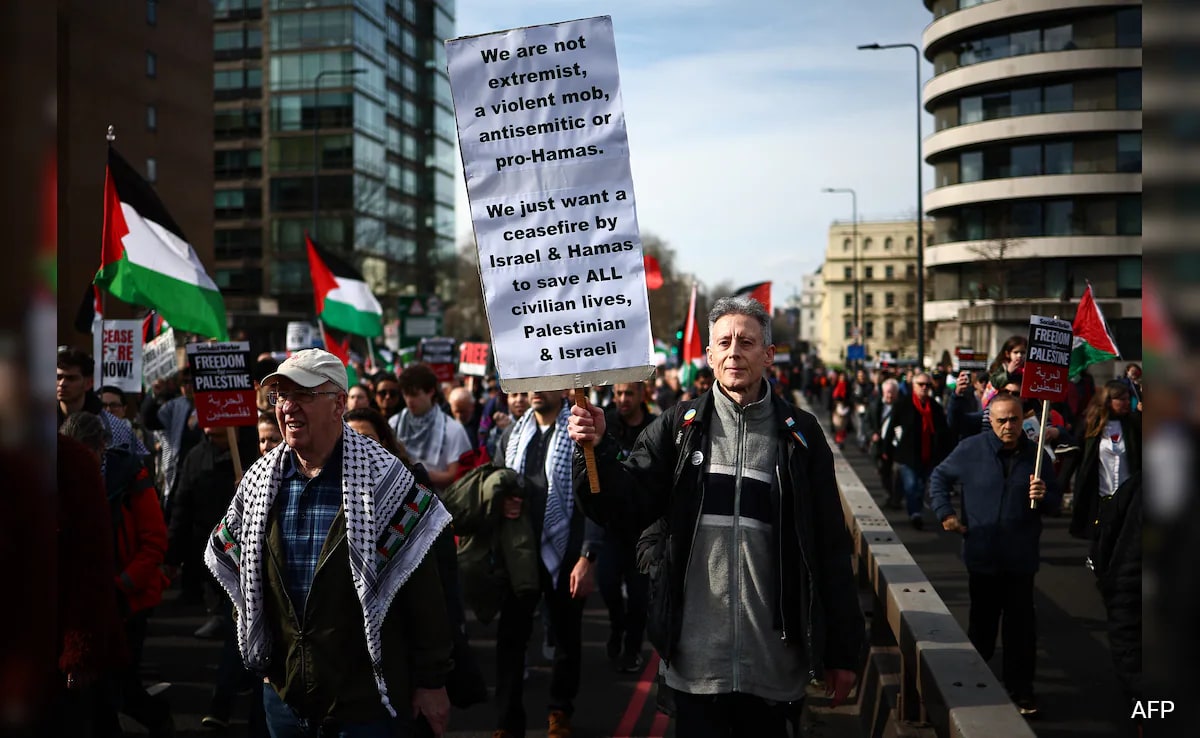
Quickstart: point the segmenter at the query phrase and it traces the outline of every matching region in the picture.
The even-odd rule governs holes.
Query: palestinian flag
[[[221,295],[191,246],[148,183],[110,146],[104,189],[104,216],[101,266],[93,281],[121,301],[155,309],[175,328],[224,341],[228,340],[225,308]]]
[[[701,342],[699,327],[696,315],[697,286],[694,282],[690,298],[688,313],[685,323],[681,356],[681,384],[685,387],[690,387],[695,377],[697,369],[705,362],[704,348]]]
[[[350,334],[371,338],[382,335],[382,308],[358,271],[351,264],[319,246],[306,234],[307,250],[314,292],[316,314],[325,326]]]
[[[771,300],[771,281],[766,281],[745,286],[735,291],[734,297],[749,297],[761,303],[770,317],[772,315]]]
[[[1071,378],[1078,376],[1084,369],[1093,364],[1114,359],[1120,357],[1120,352],[1113,339],[1103,315],[1094,301],[1091,286],[1089,282],[1080,301],[1073,323],[1073,344],[1068,372]]]

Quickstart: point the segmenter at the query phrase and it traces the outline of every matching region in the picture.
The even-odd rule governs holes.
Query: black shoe
[[[229,721],[228,717],[214,714],[206,714],[201,719],[201,725],[206,728],[213,730],[226,730],[229,726]]]
[[[923,518],[920,514],[910,516],[910,522],[913,528],[919,531],[923,530],[924,524]]]
[[[1026,695],[1019,697],[1014,697],[1013,700],[1020,714],[1025,717],[1030,718],[1038,715],[1039,709],[1033,695]]]
[[[639,674],[644,665],[644,661],[640,653],[634,652],[630,653],[626,652],[622,657],[618,665],[618,671],[627,674]]]
[[[615,661],[620,657],[622,645],[622,631],[614,629],[611,633],[606,645],[606,650],[607,656],[610,661]]]

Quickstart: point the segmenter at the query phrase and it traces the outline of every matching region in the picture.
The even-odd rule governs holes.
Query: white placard
[[[292,352],[310,348],[313,346],[315,332],[314,328],[310,323],[293,321],[287,323],[286,330],[285,347],[288,352]]]
[[[146,387],[151,387],[156,380],[170,378],[178,369],[178,361],[173,328],[168,330],[145,344],[143,348],[143,376]]]
[[[128,320],[103,320],[100,331],[94,333],[94,386],[97,391],[103,386],[113,386],[127,392],[140,392],[142,372],[142,321],[138,319]]]
[[[652,372],[650,328],[642,249],[637,222],[611,18],[606,16],[447,40],[447,60],[496,366],[504,391],[552,390],[646,379]]]

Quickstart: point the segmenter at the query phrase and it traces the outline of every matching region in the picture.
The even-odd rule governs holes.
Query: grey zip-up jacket
[[[730,514],[736,498],[744,542],[738,557],[772,555],[770,566],[755,562],[753,572],[772,571],[771,585],[747,585],[741,590],[761,598],[738,626],[728,621],[725,632],[751,622],[755,633],[742,635],[762,644],[775,638],[775,650],[796,649],[794,661],[780,660],[770,668],[789,672],[789,663],[803,663],[806,675],[822,676],[825,668],[858,669],[865,633],[851,566],[852,546],[845,525],[829,447],[815,417],[768,393],[763,406],[763,421],[768,445],[750,453],[770,455],[769,474],[755,473],[763,484],[744,500],[736,496],[738,473],[732,474],[735,495],[721,494],[720,481],[705,462],[713,453],[713,444],[724,445],[730,430],[713,405],[716,388],[700,398],[671,407],[642,433],[630,457],[618,462],[619,445],[608,435],[594,447],[602,491],[590,494],[582,453],[575,454],[575,487],[580,507],[599,524],[621,527],[635,535],[659,520],[666,520],[668,538],[664,560],[656,563],[660,575],[652,581],[648,636],[670,670],[677,657],[686,668],[690,654],[709,633],[683,631],[707,627],[700,619],[713,613],[690,615],[698,596],[691,593],[693,567],[706,566],[712,579],[717,556],[730,557],[710,547],[705,522],[705,516],[717,514],[716,504],[726,504]],[[748,650],[743,647],[725,654],[728,673],[713,673],[710,691],[732,691],[734,664]],[[745,437],[734,455],[734,466],[746,471],[737,454],[745,454]],[[759,605],[770,605],[769,635]],[[794,693],[793,684],[776,684],[777,693]],[[778,677],[762,671],[753,679]],[[735,530],[724,539],[734,541]]]

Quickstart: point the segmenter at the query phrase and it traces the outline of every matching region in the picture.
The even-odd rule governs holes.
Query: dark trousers
[[[121,732],[116,716],[117,711],[125,714],[147,728],[151,736],[168,735],[171,716],[169,704],[161,695],[152,696],[147,693],[141,680],[140,669],[151,610],[142,610],[127,617],[124,624],[130,659],[129,665],[111,676],[107,685],[97,685],[97,692],[102,695],[107,694],[108,704],[103,704],[104,696],[96,703],[96,736],[119,736]]]
[[[785,703],[771,702],[759,697],[743,693],[726,693],[714,695],[697,695],[675,691],[674,696],[676,712],[675,735],[690,738],[737,738],[743,736],[753,736],[757,738],[787,738],[787,725],[790,717],[799,714],[800,703]]]
[[[406,738],[416,735],[410,709],[407,705],[394,705],[397,711],[397,718],[385,717],[371,722],[359,723],[348,723],[320,722],[303,719],[281,699],[275,689],[266,683],[263,687],[263,709],[271,738]]]
[[[994,655],[998,631],[1003,635],[1003,671],[1002,680],[1010,693],[1017,697],[1032,696],[1036,654],[1036,620],[1033,600],[1034,574],[983,574],[968,571],[970,603],[968,636],[972,644],[986,661]]]
[[[568,555],[561,566],[558,587],[553,587],[548,570],[540,563],[542,598],[555,638],[548,711],[560,710],[571,716],[574,708],[573,701],[579,690],[582,661],[581,627],[585,598],[572,599],[569,592],[569,574],[577,558]],[[518,597],[509,591],[501,607],[497,633],[497,671],[495,696],[498,713],[497,728],[506,730],[519,737],[525,735],[526,717],[523,701],[525,658],[532,629],[534,613],[539,597]]]
[[[614,634],[623,637],[624,654],[637,654],[641,652],[646,623],[648,602],[648,577],[637,570],[636,555],[636,543],[610,536],[605,539],[604,549],[597,561],[598,587],[608,610],[610,626]],[[626,596],[622,597],[621,584],[624,583]]]

